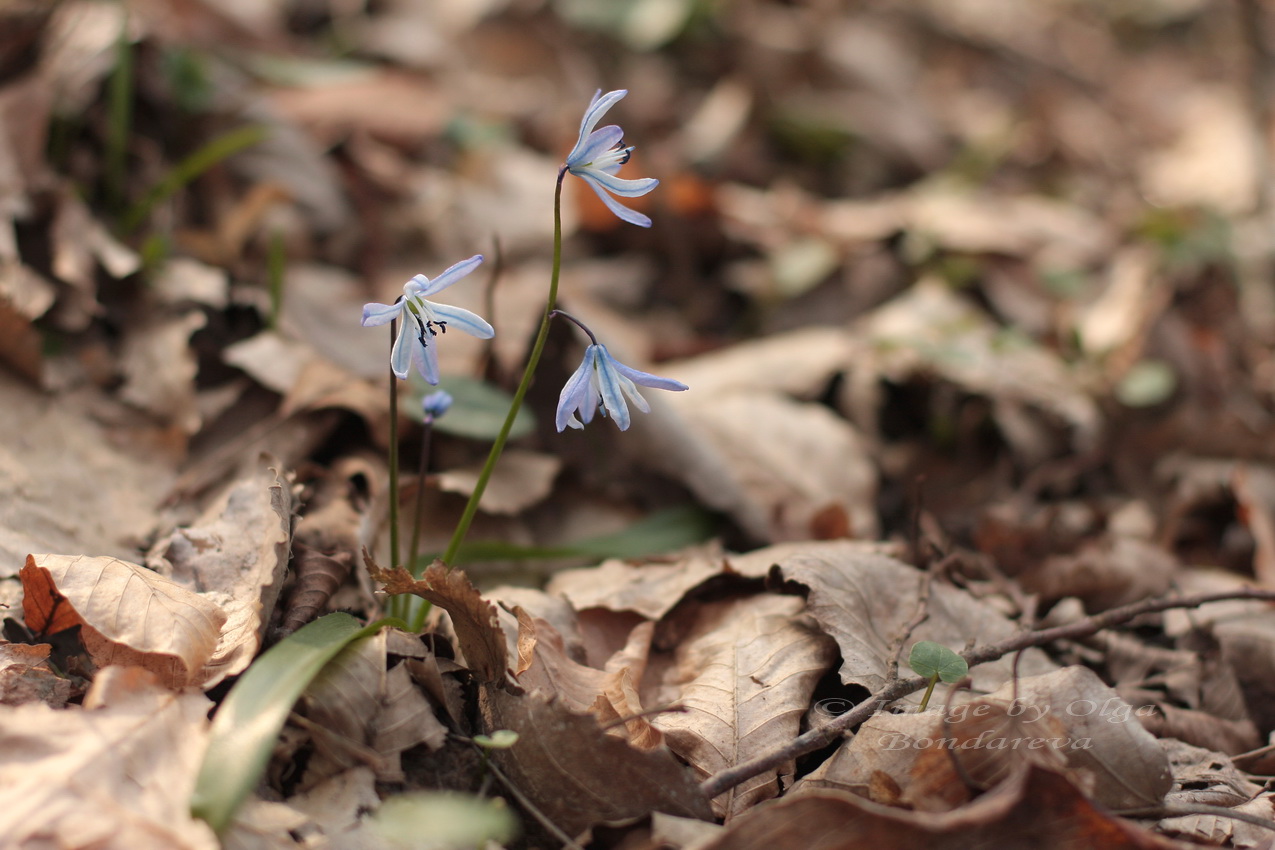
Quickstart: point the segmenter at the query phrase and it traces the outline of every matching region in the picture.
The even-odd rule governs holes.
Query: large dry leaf
[[[855,795],[834,791],[818,791],[764,803],[730,823],[721,837],[705,846],[703,850],[771,850],[791,847],[806,850],[840,850],[867,846],[873,850],[968,850],[972,848],[1031,848],[1035,850],[1077,850],[1082,847],[1109,850],[1173,850],[1180,845],[1099,811],[1064,776],[1036,767],[1017,771],[1009,780],[964,807],[944,813],[911,812],[874,803]]]
[[[562,571],[554,574],[546,586],[546,593],[564,597],[579,611],[590,608],[604,608],[614,611],[633,611],[649,619],[657,620],[674,607],[687,592],[723,570],[722,560],[693,556],[671,564],[651,563],[638,566],[616,559],[607,560],[599,566]]]
[[[501,462],[494,470],[478,506],[486,513],[516,515],[544,500],[552,490],[553,482],[562,467],[562,461],[555,456],[523,450],[511,449],[502,454]],[[438,487],[444,492],[457,493],[467,497],[472,494],[481,472],[481,463],[464,468],[448,470],[437,474]]]
[[[179,529],[151,548],[146,565],[192,591],[206,594],[220,602],[229,619],[205,675],[205,687],[245,670],[261,646],[265,629],[279,595],[287,569],[293,507],[290,485],[265,457],[256,470],[230,486],[191,527]]]
[[[644,752],[603,731],[593,715],[576,713],[540,694],[517,695],[486,685],[479,691],[483,725],[486,730],[510,729],[521,735],[514,747],[494,753],[493,759],[530,801],[569,835],[577,835],[596,824],[621,822],[657,811],[707,820],[713,816],[707,801],[700,792],[693,773],[664,748]]]
[[[96,664],[142,667],[155,673],[168,687],[178,688],[201,683],[204,667],[216,647],[226,616],[216,605],[145,568],[115,558],[54,555],[29,555],[20,575],[24,590],[23,608],[26,625],[37,633],[53,633],[77,625],[82,626],[81,639]]]
[[[210,701],[200,693],[173,694],[140,671],[117,668],[101,672],[83,708],[55,710],[43,705],[26,705],[0,712],[0,787],[5,787],[5,805],[0,808],[0,844],[10,847],[94,847],[150,850],[213,850],[220,845],[207,825],[190,817],[189,801],[206,744]]]
[[[12,706],[32,702],[41,702],[56,708],[64,706],[70,697],[72,689],[70,680],[55,673],[49,666],[50,644],[10,644],[0,642],[0,705]]]
[[[436,718],[428,701],[412,681],[407,666],[401,663],[388,669],[387,633],[383,630],[377,634],[356,642],[344,650],[328,664],[307,689],[302,698],[303,711],[315,740],[318,755],[329,762],[329,766],[309,764],[310,776],[323,774],[333,763],[343,770],[363,763],[365,753],[376,757],[373,766],[380,781],[393,782],[404,781],[399,756],[406,749],[422,743],[431,750],[440,749],[446,738],[447,730]]]
[[[803,615],[803,601],[793,597],[763,595],[705,605],[696,611],[694,627],[680,640],[659,680],[649,683],[646,701],[654,705],[681,704],[686,711],[659,715],[651,722],[664,733],[670,748],[705,778],[781,747],[796,737],[815,686],[836,660],[836,646]],[[716,812],[730,816],[778,793],[777,777],[791,777],[796,765],[790,763],[745,782],[713,801]]]
[[[157,507],[174,479],[172,461],[122,430],[105,427],[94,416],[96,406],[102,403],[94,394],[78,394],[75,406],[32,389],[5,371],[0,371],[0,577],[15,574],[31,551],[94,552],[128,558],[153,529]]]
[[[120,366],[125,375],[125,382],[120,391],[120,398],[171,424],[184,434],[191,435],[198,431],[202,420],[197,406],[194,381],[198,371],[197,355],[190,344],[191,335],[207,324],[207,316],[199,309],[174,316],[153,316],[131,328],[122,349]]]
[[[766,549],[731,559],[734,567],[749,576],[771,564],[777,578],[808,588],[808,609],[823,629],[837,641],[843,661],[840,672],[843,683],[861,685],[875,692],[885,684],[893,643],[916,613],[924,573],[897,560],[848,543],[824,543]],[[910,644],[927,639],[961,652],[967,643],[987,644],[1016,634],[1019,628],[992,607],[947,584],[935,580],[931,587],[927,606],[928,618],[912,632]],[[1011,678],[1013,659],[1005,658],[971,669],[975,690],[991,691]],[[1055,668],[1040,650],[1030,649],[1022,653],[1018,669],[1020,675],[1035,675]],[[905,650],[900,667],[904,675],[909,675]]]
[[[481,595],[461,570],[450,570],[440,561],[434,561],[418,581],[401,567],[386,571],[364,556],[371,578],[385,584],[385,591],[390,594],[412,593],[447,611],[451,618],[465,662],[481,683],[503,683],[506,678],[508,655],[506,636],[500,625],[497,607]]]
[[[733,346],[680,362],[661,364],[659,373],[685,382],[697,393],[712,396],[740,390],[772,389],[797,398],[808,399],[816,397],[826,389],[833,376],[847,367],[855,349],[848,334],[843,329],[828,327],[811,327],[773,335],[763,339]]]
[[[834,510],[844,516],[853,537],[875,538],[878,526],[875,508],[877,475],[865,442],[851,424],[819,404],[798,402],[772,391],[741,390],[708,396],[691,391],[671,397],[666,404],[682,417],[678,427],[659,435],[647,432],[645,439],[653,446],[652,461],[665,473],[681,480],[709,504],[728,512],[761,540],[776,541],[817,537],[820,515]]]

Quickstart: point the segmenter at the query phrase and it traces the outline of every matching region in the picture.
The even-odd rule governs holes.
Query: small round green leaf
[[[484,846],[489,840],[504,844],[513,839],[518,830],[515,817],[501,800],[485,800],[469,795],[445,792],[415,792],[392,797],[386,800],[371,818],[372,827],[388,847],[406,850],[456,850]]]
[[[472,741],[482,748],[489,750],[511,748],[519,739],[519,734],[513,730],[501,729],[493,732],[490,736],[483,734],[474,735]]]
[[[920,676],[930,678],[937,676],[946,683],[954,683],[965,677],[968,672],[968,664],[959,654],[940,644],[930,641],[921,641],[913,646],[909,656],[908,665]]]

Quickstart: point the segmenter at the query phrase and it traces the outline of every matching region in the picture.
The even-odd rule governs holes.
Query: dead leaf
[[[38,701],[54,708],[64,707],[71,695],[72,688],[70,680],[54,673],[48,663],[51,647],[47,644],[32,645],[0,643],[0,705],[14,706]]]
[[[155,673],[167,687],[180,688],[202,682],[203,668],[213,654],[226,615],[213,603],[144,568],[115,558],[53,555],[29,555],[20,575],[24,589],[23,611],[28,628],[38,633],[52,633],[81,624],[81,639],[97,665],[140,666]]]
[[[210,701],[198,692],[171,693],[166,686],[118,667],[101,671],[85,704],[97,707],[55,710],[43,705],[25,705],[0,711],[0,784],[6,788],[7,803],[0,811],[0,843],[9,846],[172,848],[176,850],[215,850],[220,844],[206,824],[190,817],[189,801],[206,744]]]
[[[554,480],[562,467],[562,461],[555,456],[523,450],[509,449],[502,454],[501,460],[490,477],[479,504],[479,509],[492,514],[517,515],[545,499],[551,491]],[[435,476],[440,490],[468,497],[473,491],[482,468],[482,463],[463,468],[444,471]]]
[[[225,594],[243,613],[232,616],[205,673],[205,688],[245,669],[261,647],[266,627],[280,593],[287,568],[293,508],[290,481],[280,474],[277,460],[263,456],[256,470],[230,486],[191,527],[179,529],[153,547],[147,557],[147,565],[193,592]]]
[[[801,720],[816,684],[836,659],[834,643],[815,629],[810,619],[800,615],[805,606],[800,598],[760,595],[732,601],[708,603],[696,609],[694,627],[682,637],[658,679],[644,683],[644,702],[653,705],[680,704],[686,711],[659,715],[650,722],[665,735],[671,750],[691,765],[702,779],[783,746],[799,734]],[[760,775],[713,800],[715,812],[730,817],[777,793],[785,777],[790,778],[796,766],[790,764]]]
[[[419,580],[415,580],[404,568],[386,570],[376,565],[365,553],[365,563],[372,578],[385,584],[385,592],[389,594],[412,593],[447,611],[450,616],[466,663],[481,683],[501,683],[505,681],[508,663],[508,652],[505,634],[500,625],[496,607],[479,593],[462,570],[449,570],[440,560],[431,564]]]
[[[205,326],[208,317],[201,311],[193,310],[177,316],[154,317],[133,327],[124,344],[120,364],[126,380],[119,394],[124,400],[178,427],[182,433],[189,435],[198,431],[202,421],[196,402],[194,380],[198,371],[198,361],[190,343],[191,334]]]
[[[307,785],[312,785],[361,762],[358,756],[365,751],[376,760],[371,765],[379,782],[402,782],[404,777],[400,763],[400,753],[420,744],[437,751],[446,739],[447,729],[437,720],[428,702],[412,681],[406,666],[400,663],[388,669],[387,632],[383,631],[350,645],[331,661],[302,695],[302,709],[315,740],[318,759],[308,764]]]
[[[722,560],[693,556],[672,564],[652,563],[636,565],[616,559],[606,560],[600,566],[556,572],[546,586],[546,593],[564,597],[579,611],[591,608],[604,608],[614,611],[632,611],[652,620],[658,620],[678,603],[688,591],[724,570]]]

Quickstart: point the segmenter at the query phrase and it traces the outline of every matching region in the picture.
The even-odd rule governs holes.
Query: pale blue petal
[[[437,385],[440,380],[440,376],[436,346],[432,344],[422,346],[418,337],[412,347],[412,359],[418,371],[427,382],[432,385]],[[427,334],[426,339],[430,340]]]
[[[587,138],[574,159],[569,157],[566,161],[569,167],[579,164],[586,164],[594,161],[604,154],[612,149],[623,140],[623,131],[618,125],[608,125],[595,131]]]
[[[494,337],[494,329],[489,323],[469,310],[454,306],[430,302],[430,306],[435,322],[445,321],[447,330],[460,330],[479,338],[486,339]]]
[[[628,94],[627,90],[617,90],[600,97],[600,88],[591,103],[582,120],[577,143],[567,158],[567,162],[580,161],[579,157],[588,137],[593,131],[602,117],[614,104]]]
[[[412,294],[422,297],[432,295],[450,286],[474,270],[485,258],[480,254],[454,264],[432,280],[425,279],[423,275],[418,275],[413,278],[411,283],[418,283]]]
[[[583,424],[573,415],[578,411],[586,416],[586,422],[592,415],[592,408],[596,407],[591,384],[591,379],[594,368],[594,346],[589,346],[586,350],[581,364],[565,384],[561,392],[555,420],[556,428],[560,433],[565,427],[582,428]]]
[[[653,221],[647,216],[621,204],[605,191],[591,176],[586,176],[586,182],[595,192],[612,213],[624,221],[642,227],[651,227]]]
[[[622,374],[617,371],[617,380],[622,390],[627,397],[641,412],[646,413],[650,412],[650,408],[649,404],[637,389],[633,382]],[[620,366],[619,362],[615,362],[615,366]]]
[[[621,378],[615,369],[615,360],[606,351],[605,347],[600,346],[597,371],[603,406],[610,417],[614,420],[621,431],[627,430],[630,424],[630,416],[621,385]]]
[[[412,356],[412,349],[420,346],[413,335],[414,327],[410,327],[413,324],[409,321],[400,324],[391,352],[391,370],[398,379],[404,380],[408,377]]]
[[[689,389],[688,385],[674,379],[661,377],[632,368],[617,361],[613,361],[616,369],[620,374],[634,383],[642,386],[669,391],[684,391]]]
[[[613,193],[624,197],[638,197],[648,193],[658,186],[659,180],[655,178],[625,179],[617,177],[598,168],[583,166],[572,172],[599,184],[604,188]]]
[[[364,304],[361,324],[365,327],[377,326],[385,324],[399,317],[403,307],[402,301],[391,305],[376,303]]]

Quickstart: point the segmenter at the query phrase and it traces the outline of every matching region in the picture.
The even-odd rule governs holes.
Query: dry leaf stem
[[[1127,622],[1141,615],[1173,609],[1195,608],[1211,602],[1247,599],[1275,602],[1275,591],[1253,588],[1187,597],[1149,599],[1112,609],[1062,626],[1023,632],[1002,641],[969,650],[961,655],[971,668],[1029,647],[1038,647],[1055,641],[1081,638]],[[890,681],[867,699],[822,727],[804,733],[782,748],[719,773],[702,783],[700,787],[707,798],[713,798],[766,771],[826,746],[835,740],[846,730],[858,725],[889,704],[926,686],[930,679],[920,676]]]

